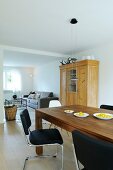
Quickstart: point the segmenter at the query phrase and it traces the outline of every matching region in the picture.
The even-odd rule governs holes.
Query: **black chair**
[[[100,108],[104,109],[113,110],[113,106],[109,105],[101,105]]]
[[[84,170],[113,170],[113,144],[106,141],[101,140],[90,136],[82,133],[76,130],[72,132],[73,141],[75,150],[75,157],[77,170],[81,168],[80,167],[78,161],[78,159],[83,166],[84,166]]]
[[[23,127],[26,139],[27,139],[27,144],[30,146],[38,147],[39,146],[52,145],[61,146],[62,150],[62,160],[61,158],[62,162],[61,169],[63,170],[63,140],[59,131],[57,130],[59,129],[40,129],[31,131],[30,129],[31,123],[31,121],[28,110],[26,109],[22,111],[20,115],[21,120]],[[41,155],[40,157],[44,157],[51,156],[55,157],[58,155],[56,154],[54,155]],[[30,159],[32,158],[31,157],[27,157],[25,160],[23,170],[25,169],[26,161]],[[32,157],[33,158],[38,157],[40,156],[36,156]]]

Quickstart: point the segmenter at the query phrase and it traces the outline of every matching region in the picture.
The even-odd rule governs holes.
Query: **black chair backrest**
[[[30,134],[29,133],[29,129],[31,125],[31,121],[28,110],[26,109],[22,111],[20,115],[21,120],[25,134],[26,135]]]
[[[97,139],[87,135],[75,130],[75,131],[72,132],[73,141],[77,158],[80,162],[84,165],[85,169],[90,170],[113,170],[113,144],[112,144],[108,142]]]
[[[101,105],[100,108],[104,109],[113,110],[113,106],[109,105]]]

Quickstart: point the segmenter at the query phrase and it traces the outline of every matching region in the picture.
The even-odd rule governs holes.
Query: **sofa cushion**
[[[35,91],[32,92],[32,91],[28,94],[30,95],[31,94],[35,94]]]
[[[28,99],[33,99],[35,94],[30,94],[28,97]]]
[[[38,91],[40,92],[36,92],[40,94],[40,98],[44,98],[49,96],[48,95],[51,93],[49,92],[42,92]]]
[[[53,97],[53,92],[50,92],[48,96],[49,97]]]
[[[38,100],[36,99],[40,98],[40,95],[41,94],[37,93],[35,94],[34,95],[34,99]]]
[[[34,99],[27,99],[28,105],[30,103],[36,105],[38,104],[38,100]]]

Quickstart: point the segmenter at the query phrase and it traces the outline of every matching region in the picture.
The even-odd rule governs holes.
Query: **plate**
[[[65,113],[73,113],[75,111],[73,110],[64,110]]]
[[[83,118],[89,116],[89,114],[88,113],[80,112],[76,112],[78,113],[74,113],[74,117],[75,116]]]
[[[93,116],[99,119],[105,120],[109,120],[113,118],[113,114],[107,113],[94,113]]]

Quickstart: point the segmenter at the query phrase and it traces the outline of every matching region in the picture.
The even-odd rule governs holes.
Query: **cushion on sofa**
[[[38,93],[34,94],[34,98],[36,101],[39,97],[40,99],[40,95],[41,94]]]
[[[51,93],[49,92],[42,92],[38,91],[40,92],[36,92],[40,94],[40,98],[44,98],[49,96],[48,95]]]
[[[31,99],[29,98],[34,99],[32,98],[37,99],[40,97],[41,98],[49,97],[53,97],[53,92],[44,92],[40,91],[36,91],[34,92],[30,92],[28,98]]]
[[[28,99],[33,99],[35,94],[30,94],[28,97]]]
[[[30,103],[36,105],[38,104],[38,100],[34,99],[27,99],[28,105]]]
[[[51,93],[47,96],[49,97],[53,97],[53,92],[49,92]]]
[[[33,91],[32,93],[32,91],[28,94],[30,95],[31,94],[35,94],[37,92]]]

